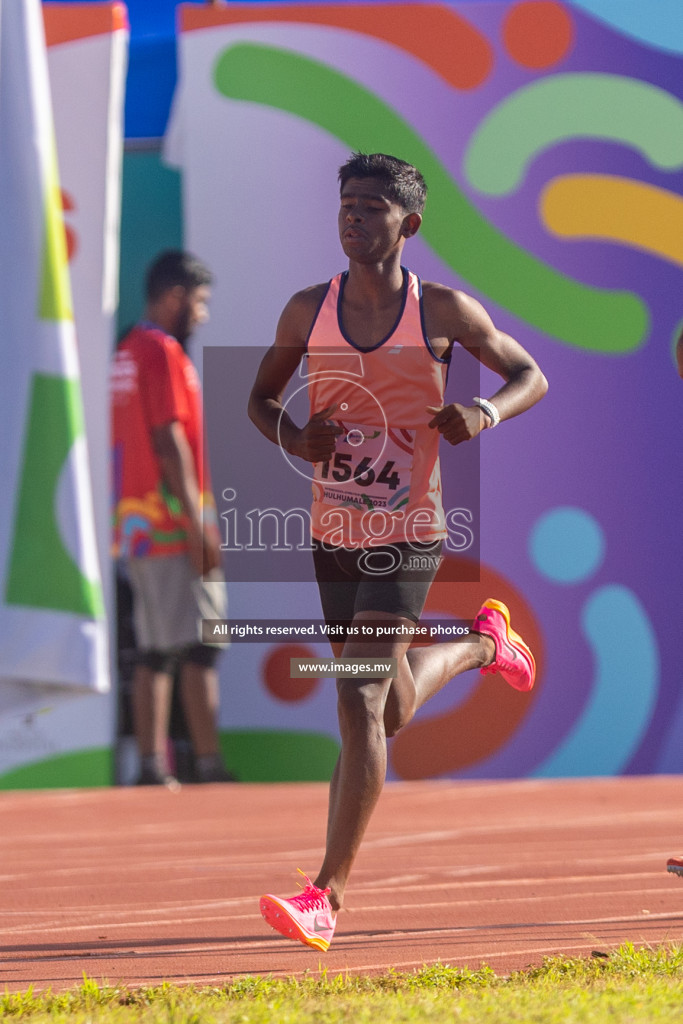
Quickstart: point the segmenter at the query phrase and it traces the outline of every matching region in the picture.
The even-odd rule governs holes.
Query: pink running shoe
[[[482,606],[473,623],[473,631],[490,636],[494,641],[496,652],[494,661],[480,670],[482,674],[499,673],[510,686],[524,692],[529,691],[534,687],[536,667],[533,654],[521,637],[510,628],[510,614],[506,605],[494,599],[487,599]]]
[[[283,898],[268,894],[260,898],[260,912],[270,926],[285,937],[298,940],[307,945],[324,952],[328,950],[335,929],[336,919],[328,898],[329,889],[321,889],[314,885],[306,875],[300,871],[307,883],[300,894],[289,898]]]
[[[671,857],[667,862],[667,871],[675,874],[680,877],[683,877],[683,856],[679,857]]]

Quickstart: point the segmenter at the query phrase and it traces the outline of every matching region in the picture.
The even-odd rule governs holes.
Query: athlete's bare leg
[[[491,662],[495,655],[495,646],[491,637],[472,633],[467,636],[448,642],[410,649],[399,666],[399,675],[394,681],[390,691],[385,709],[385,725],[387,736],[392,737],[411,720],[417,711],[447,684],[454,677],[468,670],[479,668]]]
[[[387,757],[386,747],[387,725],[392,734],[409,721],[417,710],[456,674],[490,663],[495,653],[491,638],[473,635],[460,642],[442,644],[408,653],[410,641],[349,640],[340,651],[340,645],[332,645],[336,656],[363,658],[396,658],[399,666],[397,679],[339,679],[337,683],[341,751],[331,782],[325,859],[314,884],[322,888],[330,888],[330,903],[335,910],[342,906],[346,883],[361,842],[385,781]],[[397,625],[412,626],[411,620],[384,613],[363,612],[354,617],[354,625],[385,619]]]

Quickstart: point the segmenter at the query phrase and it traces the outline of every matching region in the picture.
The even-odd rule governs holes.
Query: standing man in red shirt
[[[212,275],[198,259],[179,250],[161,253],[147,272],[145,319],[130,330],[117,349],[111,375],[114,494],[114,552],[124,561],[133,593],[133,616],[139,654],[133,678],[133,720],[140,756],[139,784],[177,785],[168,766],[167,751],[173,673],[179,668],[181,698],[194,752],[197,782],[232,781],[219,756],[217,731],[218,683],[215,662],[220,648],[201,643],[201,619],[226,617],[226,586],[220,567],[220,545],[203,436],[203,414],[199,377],[184,348],[196,327],[207,321]]]

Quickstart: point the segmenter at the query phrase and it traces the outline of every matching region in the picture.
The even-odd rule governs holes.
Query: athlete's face
[[[379,179],[373,177],[349,179],[342,188],[340,200],[339,230],[342,247],[348,258],[361,263],[375,263],[386,259],[396,251],[400,252],[405,240],[417,231],[421,222],[421,216],[415,213],[407,214],[403,208],[387,197],[385,188]]]
[[[204,284],[193,289],[180,288],[176,319],[176,327],[173,333],[176,338],[182,345],[190,338],[197,326],[208,321],[209,313],[210,288]]]

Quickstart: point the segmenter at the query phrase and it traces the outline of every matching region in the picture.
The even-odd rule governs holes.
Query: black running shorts
[[[326,623],[349,625],[358,612],[378,612],[387,613],[419,621],[431,585],[437,572],[441,559],[442,540],[427,544],[399,543],[370,548],[351,548],[333,547],[317,542],[313,552],[316,577],[320,592],[323,614]]]

